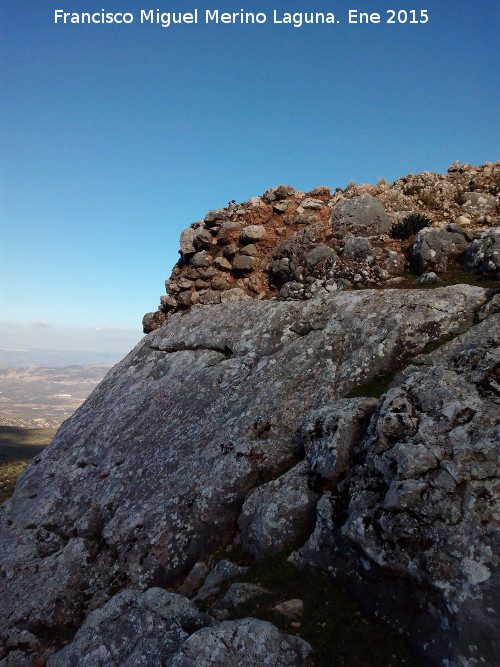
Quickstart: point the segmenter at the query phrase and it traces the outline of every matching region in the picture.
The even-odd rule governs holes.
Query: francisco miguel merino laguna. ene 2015
[[[140,10],[138,17],[140,24],[155,24],[165,28],[182,24],[214,23],[219,24],[264,24],[268,22],[268,14],[264,12],[248,12],[241,9],[236,12],[222,12],[217,9],[212,10],[207,9],[200,13],[197,8],[190,12],[164,12],[159,9]],[[346,19],[347,24],[426,24],[429,20],[428,10],[424,9],[399,10],[389,9],[382,14],[378,12],[362,12],[356,9],[348,9]],[[67,12],[63,10],[54,10],[54,23],[70,24],[129,24],[134,23],[136,16],[131,12],[107,12],[103,9],[99,12]],[[299,28],[307,24],[338,24],[342,22],[333,12],[285,12],[273,10],[271,23],[278,24],[284,24]]]
[[[138,21],[142,24],[157,24],[163,27],[184,24],[212,23],[221,24],[263,24],[269,22],[280,24],[288,24],[298,28],[305,24],[332,24],[339,23],[332,12],[279,12],[273,9],[271,22],[269,15],[263,12],[247,12],[242,9],[237,12],[222,12],[217,9],[200,11],[194,8],[191,12],[165,12],[158,9],[140,10],[138,15],[131,12],[108,12],[104,8],[99,12],[69,12],[62,10],[54,10],[54,23],[59,24],[130,24]]]

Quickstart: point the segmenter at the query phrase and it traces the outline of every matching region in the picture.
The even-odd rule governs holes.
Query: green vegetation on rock
[[[421,664],[411,657],[402,641],[383,627],[371,623],[362,617],[355,604],[350,601],[342,590],[321,573],[297,568],[286,560],[293,549],[288,549],[273,557],[254,562],[244,554],[235,550],[221,554],[243,565],[250,565],[250,569],[244,577],[245,582],[257,584],[267,589],[269,593],[257,596],[237,606],[230,616],[236,618],[255,617],[272,623],[284,633],[297,635],[311,644],[313,651],[309,659],[310,667],[330,667],[334,665],[349,665],[357,667],[383,667],[404,665],[416,667]],[[279,604],[292,599],[301,599],[304,605],[302,615],[294,617],[288,617],[273,609]]]
[[[408,215],[399,223],[393,226],[390,232],[390,236],[393,238],[403,240],[408,238],[422,229],[431,225],[432,223],[429,218],[418,213],[413,213]]]

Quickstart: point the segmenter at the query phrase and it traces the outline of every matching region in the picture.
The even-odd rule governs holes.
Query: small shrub
[[[410,183],[410,184],[405,185],[403,191],[404,194],[409,196],[418,194],[422,189],[423,189],[421,185],[419,184]]]
[[[384,177],[381,177],[377,183],[377,187],[378,186],[388,185],[388,183]]]
[[[420,193],[419,197],[423,204],[429,208],[433,209],[438,208],[436,197],[436,193],[432,190],[426,189]]]
[[[431,225],[431,220],[425,216],[418,213],[412,213],[407,216],[399,223],[393,226],[389,235],[393,238],[402,240],[407,239],[412,235],[415,234],[422,229]]]

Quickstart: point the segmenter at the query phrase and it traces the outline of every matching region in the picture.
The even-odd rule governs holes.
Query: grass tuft
[[[294,549],[290,548],[276,556],[256,562],[240,551],[232,549],[229,557],[234,561],[250,566],[250,571],[244,576],[244,581],[260,585],[268,589],[269,593],[257,596],[237,607],[232,614],[232,618],[244,618],[249,616],[271,622],[283,632],[299,636],[309,642],[313,648],[309,663],[310,667],[330,667],[334,665],[348,665],[356,667],[384,667],[402,665],[418,667],[419,663],[411,657],[402,641],[382,626],[372,624],[362,617],[356,606],[347,597],[340,588],[331,582],[324,574],[307,569],[298,569],[287,561],[288,555]],[[299,618],[288,618],[272,609],[278,604],[296,597],[304,602],[304,612]]]

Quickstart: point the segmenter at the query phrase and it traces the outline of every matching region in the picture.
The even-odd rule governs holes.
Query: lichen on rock
[[[377,186],[355,186],[333,193],[323,186],[305,194],[283,185],[247,202],[212,211],[181,235],[181,258],[166,285],[159,310],[144,317],[145,337],[106,377],[74,415],[61,426],[52,444],[25,469],[0,515],[1,665],[49,660],[48,664],[159,664],[258,664],[265,652],[278,665],[305,665],[310,646],[257,619],[217,621],[247,594],[259,593],[249,582],[234,581],[246,572],[225,557],[216,564],[214,554],[234,544],[260,560],[302,539],[306,542],[291,558],[298,566],[320,569],[347,588],[366,613],[399,632],[424,662],[433,665],[493,664],[498,555],[496,449],[498,445],[498,295],[490,284],[447,284],[448,271],[464,267],[474,275],[497,278],[497,208],[499,163],[476,168],[455,166],[445,176],[427,172]],[[433,224],[407,240],[392,239],[387,231],[410,211],[423,211]],[[426,289],[415,289],[415,275],[399,290],[410,260],[425,276]],[[209,617],[195,607],[211,604]]]

